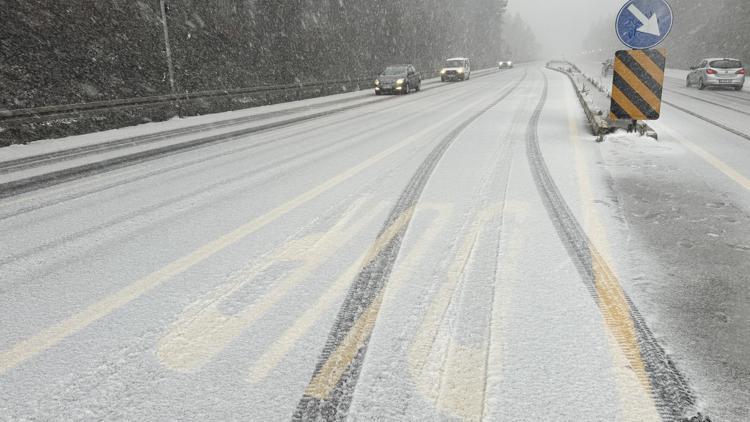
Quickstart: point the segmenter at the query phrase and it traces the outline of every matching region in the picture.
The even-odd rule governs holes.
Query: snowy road
[[[573,89],[565,76],[528,64],[506,72],[492,72],[464,83],[426,85],[422,93],[380,101],[169,155],[0,200],[0,420],[193,420],[197,421],[356,420],[676,420],[703,410],[719,420],[740,420],[749,413],[750,293],[750,141],[715,124],[750,134],[748,94],[675,92],[675,104],[705,116],[714,123],[668,107],[658,125],[661,142],[617,136],[600,145],[589,136]]]

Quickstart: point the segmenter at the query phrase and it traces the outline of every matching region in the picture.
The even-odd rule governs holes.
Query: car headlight
[[[440,73],[443,74],[447,73],[446,72],[446,69],[442,69]]]
[[[375,87],[376,86],[379,86],[380,85],[380,81],[376,79],[374,82]]]
[[[404,83],[404,79],[400,79],[396,81],[397,85],[402,85]]]
[[[458,73],[463,73],[466,71],[464,70],[466,69],[462,68],[458,70]]]

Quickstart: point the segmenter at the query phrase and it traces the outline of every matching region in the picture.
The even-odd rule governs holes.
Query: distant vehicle
[[[461,57],[457,58],[452,58],[447,60],[441,72],[441,81],[445,82],[448,81],[456,81],[460,80],[462,81],[470,79],[471,73],[471,66],[470,59]]]
[[[413,65],[408,64],[388,66],[385,70],[374,82],[376,95],[387,94],[407,94],[412,90],[419,92],[421,89],[421,74],[417,72]]]
[[[722,86],[731,87],[738,91],[743,89],[746,75],[746,72],[740,60],[728,58],[715,58],[711,59],[704,59],[696,65],[691,67],[691,72],[687,75],[686,86],[689,87],[696,85],[700,91],[708,87],[715,87]]]
[[[613,61],[612,59],[609,59],[602,63],[602,76],[605,77],[613,75],[614,66]]]
[[[500,70],[506,69],[510,69],[514,68],[513,62],[511,61],[500,61],[498,64]]]

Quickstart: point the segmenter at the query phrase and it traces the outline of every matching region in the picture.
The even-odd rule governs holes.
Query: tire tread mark
[[[750,115],[750,112],[745,111],[741,110],[707,99],[692,95],[684,93],[674,89],[666,88],[663,90],[673,93],[684,96],[690,98],[728,110],[742,114]],[[667,103],[671,105],[673,104]]]
[[[602,273],[617,289],[621,290],[612,272],[582,228],[553,180],[545,161],[539,145],[538,132],[539,121],[548,96],[548,80],[546,74],[542,73],[544,77],[544,87],[542,95],[529,123],[526,136],[527,156],[536,186],[560,239],[566,248],[589,292],[597,303],[602,304],[602,299],[597,286],[597,274]],[[680,421],[688,414],[695,411],[696,397],[682,375],[657,341],[640,313],[626,292],[620,291],[626,306],[618,311],[627,315],[632,321],[640,354],[644,362],[645,370],[648,375],[653,397],[658,411],[664,421]],[[621,344],[626,356],[629,351]]]
[[[497,99],[461,123],[441,140],[422,163],[405,188],[378,235],[378,239],[387,239],[384,245],[375,244],[368,254],[370,258],[363,266],[348,292],[316,366],[311,384],[360,319],[373,315],[376,319],[378,310],[371,310],[371,306],[377,306],[382,297],[382,293],[389,278],[418,200],[435,168],[449,147],[467,127],[511,94],[526,79],[526,73]],[[324,399],[312,396],[306,392],[300,401],[292,417],[293,421],[307,421],[311,420],[338,421],[346,418],[367,349],[371,333],[367,332],[357,349],[354,359],[347,363],[342,375],[338,380],[328,380],[335,382],[335,386]],[[392,234],[387,233],[395,228],[396,232]]]
[[[724,124],[718,122],[712,119],[705,117],[700,114],[683,107],[675,104],[671,102],[662,100],[662,102],[670,106],[688,114],[706,122],[720,128],[744,139],[750,142],[750,135],[732,128]]]
[[[0,184],[0,199],[9,197],[74,180],[80,178],[110,171],[140,163],[151,161],[166,156],[200,148],[212,144],[231,141],[243,136],[263,132],[325,117],[390,100],[378,98],[351,105],[284,120],[210,136],[140,152],[82,165]],[[216,128],[203,125],[196,127],[187,128],[112,141],[105,144],[100,144],[60,151],[39,156],[39,161],[34,161],[37,156],[0,163],[0,174],[18,171],[69,160],[81,158],[88,155],[109,152],[132,146],[161,141],[169,137],[197,133]],[[481,77],[495,74],[495,72],[485,72],[476,77]],[[235,118],[229,126],[244,123]],[[445,88],[451,86],[447,84],[437,86],[431,89]],[[416,100],[426,96],[418,96]]]

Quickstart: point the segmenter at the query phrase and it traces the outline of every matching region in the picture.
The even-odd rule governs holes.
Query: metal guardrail
[[[243,88],[205,91],[111,100],[30,108],[0,110],[0,147],[15,144],[24,144],[41,139],[76,135],[100,130],[111,129],[152,121],[161,121],[175,116],[184,117],[235,110],[305,99],[324,97],[335,94],[372,89],[375,77],[366,77],[280,85],[266,85]],[[422,79],[426,81],[439,76],[439,71],[422,73]]]
[[[4,121],[34,117],[59,116],[69,114],[93,111],[115,110],[119,108],[154,105],[169,103],[184,102],[217,97],[231,97],[245,95],[261,95],[282,92],[291,92],[296,91],[299,96],[304,90],[317,89],[324,93],[331,92],[334,86],[349,85],[356,84],[360,90],[363,83],[372,82],[375,78],[357,78],[355,79],[348,79],[269,86],[261,86],[223,90],[215,90],[199,92],[191,92],[144,97],[140,97],[91,102],[8,110],[0,110],[0,121]]]
[[[608,126],[607,133],[611,133],[618,129],[625,129],[631,132],[637,132],[641,135],[650,137],[654,139],[658,140],[658,133],[645,121],[634,122],[626,120],[613,120],[594,114],[593,118],[600,120],[604,123],[600,124]],[[595,79],[581,70],[574,63],[569,63],[572,68],[591,84],[594,88],[598,90],[608,98],[611,98],[611,92],[606,91]],[[598,139],[599,141],[603,140],[603,135],[600,135]],[[579,92],[579,98],[582,99],[582,98]],[[571,75],[568,76],[573,80]]]
[[[313,89],[319,89],[323,96],[334,92],[341,93],[340,86],[350,86],[356,84],[358,89],[362,89],[362,84],[372,83],[376,77],[333,80],[280,85],[264,85],[252,87],[221,90],[215,90],[130,98],[82,103],[67,104],[18,109],[6,109],[0,110],[0,122],[5,121],[28,118],[51,117],[62,117],[69,114],[79,114],[85,112],[114,110],[122,108],[184,102],[220,97],[232,97],[246,95],[262,95],[283,92],[296,92],[297,96],[301,97],[303,92]],[[423,79],[427,79],[439,76],[438,72],[422,73]]]
[[[562,73],[566,75],[572,83],[579,101],[590,125],[593,133],[597,138],[600,143],[606,134],[610,133],[612,129],[609,125],[606,120],[597,115],[591,109],[580,91],[576,82],[571,73],[563,69],[558,68],[553,65],[556,63],[561,64],[567,68],[581,72],[574,64],[567,62],[550,62],[546,64],[548,69]]]

